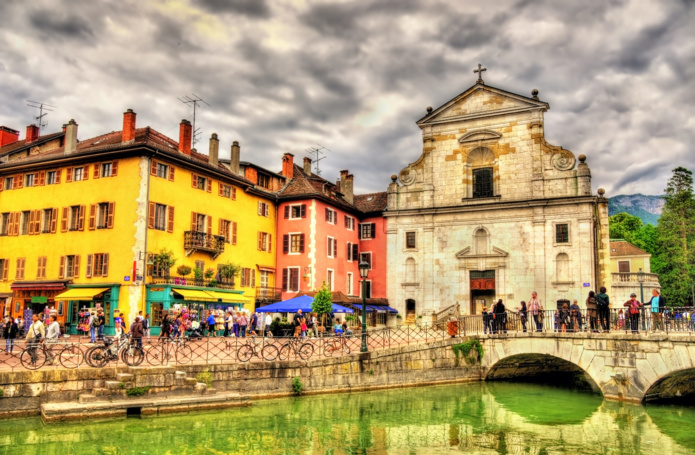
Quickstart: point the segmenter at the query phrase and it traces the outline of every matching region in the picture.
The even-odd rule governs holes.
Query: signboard
[[[124,276],[124,281],[128,282],[129,280],[130,282],[131,277],[129,276]]]
[[[583,287],[590,287],[590,283],[583,283]]]
[[[39,303],[43,304],[47,303],[47,299],[48,300],[46,296],[34,296],[31,298],[31,302],[34,303]]]

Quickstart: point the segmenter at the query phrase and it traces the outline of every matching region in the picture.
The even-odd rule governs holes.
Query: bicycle
[[[69,369],[73,369],[79,367],[85,360],[85,354],[81,347],[79,343],[66,343],[63,348],[58,355],[59,363],[64,367]],[[68,339],[69,335],[64,335],[64,338]]]
[[[245,344],[239,347],[237,354],[238,361],[245,362],[250,360],[252,356],[261,357],[267,361],[273,361],[278,357],[279,351],[277,347],[270,344],[266,344],[262,340],[261,343],[265,345],[259,351],[258,346],[259,342],[252,336],[250,340]]]
[[[25,348],[21,352],[19,356],[20,362],[23,367],[30,370],[36,370],[44,366],[49,357],[56,359],[56,354],[52,352],[52,347],[47,347],[43,340],[35,341],[37,340],[30,340]],[[47,353],[51,350],[51,354]]]
[[[188,363],[192,360],[193,352],[188,344],[189,340],[187,337],[179,337],[181,338],[167,339],[162,339],[159,346],[153,345],[147,350],[146,357],[148,363],[154,366],[168,364],[170,359],[174,359],[177,363],[182,364]]]
[[[291,338],[279,349],[279,356],[280,360],[287,360],[293,352],[296,357],[297,355],[304,360],[308,360],[312,356],[314,351],[314,347],[312,343],[307,342],[303,342],[298,338]]]
[[[88,364],[93,367],[102,367],[114,360],[118,360],[129,343],[130,334],[127,334],[119,339],[107,337],[101,342],[102,344],[91,347],[85,353],[85,359]]]
[[[322,354],[326,357],[333,356],[335,352],[349,354],[351,351],[347,339],[343,336],[337,335],[333,337],[327,337],[323,339],[322,350]]]

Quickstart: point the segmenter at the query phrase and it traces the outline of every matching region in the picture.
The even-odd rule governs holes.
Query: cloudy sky
[[[148,125],[176,139],[181,118],[191,118],[191,109],[176,98],[195,93],[211,104],[198,110],[197,126],[202,130],[199,150],[206,154],[209,135],[217,131],[226,157],[233,139],[241,141],[242,159],[279,171],[283,152],[292,152],[300,163],[306,149],[320,145],[329,150],[321,164],[323,177],[335,181],[341,168],[354,172],[356,192],[384,191],[392,175],[421,155],[421,135],[415,121],[424,115],[426,106],[439,106],[474,84],[478,61],[487,67],[486,84],[528,96],[533,88],[540,89],[540,98],[550,104],[545,129],[548,142],[586,155],[594,177],[594,190],[601,186],[611,195],[636,193],[661,194],[674,167],[681,165],[695,170],[695,6],[692,0],[487,1],[371,0],[342,1],[200,0],[32,0],[1,0],[0,5],[0,124],[23,131],[37,113],[25,105],[28,98],[57,106],[47,118],[46,132],[56,131],[71,118],[77,119],[81,139],[122,128],[122,112],[129,107],[138,112],[138,126]]]

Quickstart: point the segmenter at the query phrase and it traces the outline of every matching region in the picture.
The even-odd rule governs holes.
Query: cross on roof
[[[478,65],[478,69],[473,71],[474,73],[478,73],[478,78],[476,82],[477,83],[485,84],[482,78],[482,72],[487,70],[485,67],[484,69],[480,63]]]

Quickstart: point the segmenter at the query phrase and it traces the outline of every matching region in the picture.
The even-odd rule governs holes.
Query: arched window
[[[468,193],[470,197],[477,198],[492,197],[495,195],[494,184],[494,167],[495,157],[493,152],[489,149],[485,147],[480,147],[471,151],[468,156],[466,164],[470,172],[470,180],[472,183],[472,191]]]
[[[559,253],[556,257],[556,280],[559,282],[566,282],[570,281],[570,265],[569,256],[565,253]]]
[[[417,265],[415,259],[411,258],[407,258],[405,265],[406,283],[417,283]]]
[[[475,254],[479,255],[488,253],[488,232],[484,229],[480,228],[475,231],[474,238]]]

